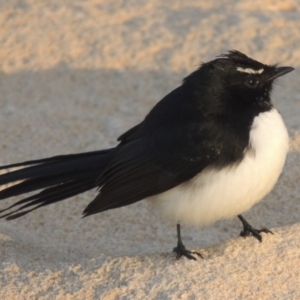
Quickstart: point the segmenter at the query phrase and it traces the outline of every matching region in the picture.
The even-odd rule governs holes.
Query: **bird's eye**
[[[258,78],[254,77],[250,76],[252,77],[248,77],[245,82],[245,85],[250,88],[256,88],[258,86],[259,82]]]

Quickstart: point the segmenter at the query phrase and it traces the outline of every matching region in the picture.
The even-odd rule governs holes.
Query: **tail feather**
[[[75,175],[77,174],[81,174],[83,171],[88,172],[95,170],[95,166],[97,169],[97,158],[99,158],[99,162],[103,161],[103,156],[107,155],[111,152],[104,151],[90,152],[90,155],[86,156],[86,155],[79,154],[77,158],[75,154],[71,155],[71,157],[65,156],[59,156],[60,160],[56,157],[46,159],[42,160],[30,161],[35,163],[39,162],[37,165],[29,166],[25,168],[6,173],[0,176],[0,185],[2,185],[13,182],[30,178],[40,177],[42,175],[50,176],[66,174],[70,174],[71,172]],[[12,164],[0,169],[9,169],[13,167],[20,167],[27,166],[30,162],[23,162],[25,163]]]
[[[21,204],[26,203],[17,209],[4,215],[0,216],[0,218],[6,218],[9,220],[17,218],[26,214],[43,206],[55,203],[84,192],[91,189],[95,186],[94,180],[88,180],[84,182],[74,181],[62,184],[62,185],[49,188],[44,190],[38,194],[24,199],[16,203],[9,208],[12,208]],[[22,211],[21,216],[18,212],[26,208],[32,207],[33,205],[34,207],[26,211]]]
[[[82,182],[78,180],[61,183],[61,184],[46,188],[38,193],[31,196],[29,196],[16,202],[10,206],[2,210],[0,210],[0,213],[17,206],[25,203],[27,203],[23,206],[19,208],[22,209],[38,203],[42,201],[47,200],[46,197],[53,197],[59,194],[62,195],[62,193],[66,194],[66,192],[75,192],[75,189],[81,188],[81,189],[87,186],[91,186],[89,184],[93,185],[92,188],[94,187],[94,180],[88,179],[90,180],[87,180]]]
[[[100,154],[102,155],[110,153],[112,149],[105,149],[107,150],[102,150],[87,152],[76,154],[60,155],[42,159],[34,160],[27,161],[18,163],[0,166],[0,170],[8,169],[11,168],[24,166],[29,165],[34,165],[43,163],[54,162],[61,161],[59,162],[64,162],[72,160],[77,160],[81,158],[94,156],[95,155]]]
[[[45,188],[51,186],[59,184],[70,178],[70,174],[67,174],[63,176],[53,177],[46,177],[48,176],[38,178],[28,179],[19,183],[9,187],[1,191],[0,192],[0,200],[8,198],[37,190]]]
[[[0,216],[0,218],[5,218],[9,220],[20,217],[40,207],[60,201],[84,192],[97,186],[97,179],[103,171],[113,152],[111,148],[107,150],[97,151],[79,154],[64,155],[38,160],[34,160],[0,167],[0,170],[7,169],[8,173],[0,175],[0,185],[11,184],[15,184],[0,191],[0,200],[30,192],[42,190],[38,193],[21,200],[0,211],[2,213],[13,208],[20,207],[10,212]],[[16,167],[24,167],[21,169],[10,171],[10,169]],[[30,209],[23,211],[22,210],[30,207]]]

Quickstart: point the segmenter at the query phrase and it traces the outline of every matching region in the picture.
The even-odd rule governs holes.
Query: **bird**
[[[112,148],[89,152],[56,156],[1,166],[0,184],[3,188],[0,192],[0,200],[33,192],[0,211],[1,217],[9,220],[16,219],[44,206],[61,201],[92,189],[98,189],[96,196],[83,211],[83,217],[129,205],[145,199],[166,218],[171,220],[177,229],[177,245],[173,250],[178,260],[182,256],[196,261],[196,256],[202,257],[201,253],[188,250],[182,242],[181,233],[181,224],[207,226],[219,220],[238,216],[242,223],[241,237],[252,236],[262,242],[262,233],[273,233],[266,228],[256,229],[249,224],[242,215],[271,191],[276,183],[282,171],[288,150],[288,135],[286,127],[280,114],[274,106],[271,100],[272,87],[278,78],[294,70],[293,67],[263,64],[236,50],[231,50],[201,65],[183,80],[181,85],[169,93],[152,108],[142,122],[122,134],[117,140],[117,145]]]

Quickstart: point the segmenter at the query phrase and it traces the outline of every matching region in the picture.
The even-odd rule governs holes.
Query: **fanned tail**
[[[1,200],[31,192],[42,190],[40,192],[22,199],[4,209],[0,210],[0,218],[5,218],[9,220],[18,218],[40,207],[61,201],[94,188],[97,186],[97,179],[103,171],[114,149],[104,150],[84,153],[56,156],[49,158],[37,160],[33,160],[4,166],[0,166],[0,170],[5,170],[8,172],[0,175],[0,186],[10,184],[14,184],[0,191],[0,200]],[[22,168],[15,170],[10,170],[13,168]]]

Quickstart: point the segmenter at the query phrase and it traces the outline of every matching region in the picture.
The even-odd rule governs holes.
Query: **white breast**
[[[242,213],[250,208],[259,201],[272,190],[282,170],[288,149],[288,134],[280,114],[275,108],[270,111],[262,113],[255,117],[250,133],[250,144],[252,149],[246,153],[244,159],[238,164],[218,171],[211,169],[206,169],[189,182],[180,185],[166,192],[149,198],[150,202],[156,205],[160,212],[173,220],[173,221],[202,226],[207,225],[221,219],[232,217]]]

